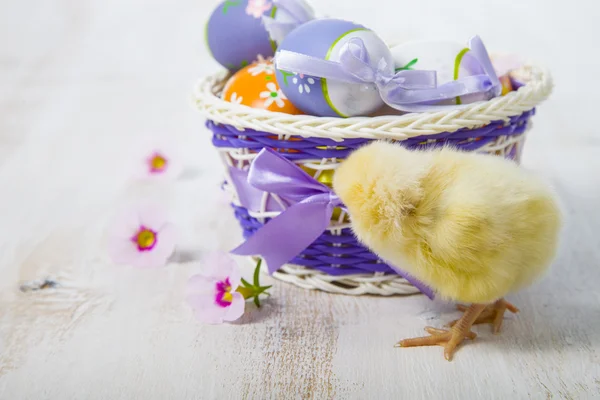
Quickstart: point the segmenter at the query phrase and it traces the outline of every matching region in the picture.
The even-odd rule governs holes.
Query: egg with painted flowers
[[[292,104],[284,94],[280,88],[275,77],[275,70],[271,60],[264,60],[252,64],[242,69],[233,75],[227,83],[223,91],[222,98],[227,101],[259,109],[296,115],[303,113]]]
[[[228,69],[233,72],[237,71],[255,61],[273,56],[277,43],[271,38],[281,39],[294,26],[314,17],[312,10],[304,0],[287,0],[280,5],[274,4],[273,0],[225,0],[215,8],[206,25],[205,34],[206,43],[209,51],[215,60]],[[278,33],[275,37],[274,33]]]
[[[285,71],[277,68],[277,79],[285,95],[300,109],[306,113],[317,116],[342,117],[369,115],[382,107],[384,103],[375,84],[371,83],[351,83],[299,74],[294,71]],[[343,48],[353,38],[361,39],[369,53],[373,69],[377,68],[377,64],[384,60],[388,62],[392,70],[393,61],[388,47],[374,32],[361,25],[348,21],[336,19],[320,19],[311,21],[300,26],[287,35],[280,45],[278,49],[293,53],[297,53],[322,60],[338,62]]]
[[[262,15],[268,15],[273,10],[272,3],[267,0],[225,0],[215,8],[207,23],[205,35],[207,47],[215,60],[231,71],[236,71],[257,60],[259,56],[266,58],[274,54],[275,47],[262,23]]]

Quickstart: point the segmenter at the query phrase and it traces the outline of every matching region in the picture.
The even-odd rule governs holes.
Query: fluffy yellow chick
[[[505,310],[516,312],[516,308],[503,300],[504,296],[530,284],[544,273],[554,257],[560,229],[560,213],[551,191],[542,183],[512,162],[499,157],[457,151],[449,148],[427,151],[409,151],[396,144],[384,142],[373,142],[351,154],[334,173],[333,189],[346,205],[351,216],[353,229],[358,239],[385,260],[401,268],[434,289],[438,297],[472,304],[449,331],[426,327],[431,336],[401,341],[399,345],[403,347],[439,344],[445,346],[445,357],[450,360],[457,346],[466,338],[473,339],[476,335],[469,330],[474,323],[492,322],[495,333],[499,330]]]

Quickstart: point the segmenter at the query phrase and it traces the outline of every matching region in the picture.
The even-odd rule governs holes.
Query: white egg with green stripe
[[[372,83],[350,83],[298,74],[293,71],[285,71],[277,70],[277,80],[283,92],[293,104],[307,114],[318,116],[345,117],[369,115],[381,108],[384,104],[376,85]],[[322,19],[309,22],[295,29],[281,42],[278,50],[286,50],[329,61],[339,61],[341,49],[353,38],[361,39],[369,53],[371,65],[375,68],[382,59],[392,64],[392,60],[389,48],[373,31],[352,22],[334,19]]]
[[[436,71],[437,79],[437,85],[439,86],[457,79],[484,73],[482,66],[477,59],[469,54],[470,50],[466,45],[451,41],[412,41],[390,48],[395,65],[397,71],[410,69],[411,70],[431,70]],[[488,100],[487,95],[483,93],[478,93],[449,100],[444,102],[444,104],[453,103],[464,104],[482,100]]]

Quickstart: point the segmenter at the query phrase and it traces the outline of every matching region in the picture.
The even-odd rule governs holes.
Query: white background
[[[188,102],[196,79],[220,69],[207,55],[203,42],[204,22],[217,2],[201,0],[4,0],[0,2],[0,399],[34,399],[363,398],[446,398],[600,398],[600,240],[597,232],[600,225],[600,142],[598,122],[600,12],[596,1],[507,0],[319,1],[314,4],[322,14],[354,20],[374,29],[389,41],[446,38],[463,42],[478,33],[491,51],[515,51],[551,68],[557,85],[553,97],[539,108],[524,154],[524,165],[539,172],[555,186],[568,219],[559,255],[550,274],[532,288],[510,298],[523,312],[507,320],[502,335],[494,338],[487,327],[477,327],[480,337],[460,350],[452,364],[443,360],[441,348],[393,349],[395,341],[420,334],[425,324],[439,326],[456,316],[449,305],[433,304],[422,296],[388,298],[335,296],[275,283],[272,298],[262,310],[251,309],[239,323],[214,327],[198,325],[182,300],[182,288],[195,267],[192,261],[211,249],[228,250],[240,240],[238,228],[218,192],[220,166],[201,118]],[[167,204],[182,233],[178,260],[162,270],[139,271],[112,265],[106,256],[102,237],[107,219],[121,205],[139,198],[152,198]],[[130,168],[150,139],[172,146],[188,168],[178,183],[142,184],[130,182]],[[59,280],[59,289],[20,293],[20,283],[48,277]]]

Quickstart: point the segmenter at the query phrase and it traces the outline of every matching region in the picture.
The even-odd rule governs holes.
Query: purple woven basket
[[[311,174],[322,183],[330,184],[335,167],[354,150],[375,139],[380,139],[377,134],[367,133],[362,138],[361,129],[372,121],[387,128],[392,117],[347,120],[301,116],[290,116],[251,109],[243,106],[233,107],[217,98],[222,82],[213,80],[205,83],[197,97],[199,106],[208,118],[206,125],[212,133],[212,143],[219,151],[227,168],[246,170],[256,155],[265,147],[270,148]],[[393,269],[357,241],[343,216],[334,215],[331,227],[274,275],[278,278],[306,288],[316,288],[332,292],[352,294],[379,294],[384,295],[414,293],[419,291],[395,273]],[[526,132],[530,126],[530,119],[535,113],[534,106],[521,105],[514,108],[520,112],[473,126],[472,122],[464,125],[472,125],[450,131],[441,131],[438,127],[452,121],[452,126],[460,125],[461,115],[438,118],[435,123],[436,129],[421,129],[427,133],[409,136],[395,133],[393,125],[384,137],[410,149],[422,149],[449,145],[467,151],[483,152],[520,161]],[[277,214],[264,210],[247,210],[239,202],[233,185],[227,184],[233,193],[233,210],[246,240]],[[532,81],[540,83],[540,89],[527,84],[506,96],[482,104],[489,108],[496,102],[500,108],[512,97],[514,102],[531,92],[548,95],[552,85],[543,74]],[[408,120],[401,129],[411,130],[410,115],[394,117]],[[344,124],[341,136],[335,129],[335,124]],[[323,126],[331,130],[331,137],[322,134]],[[355,127],[351,134],[347,134],[349,125]],[[299,127],[297,121],[306,122],[307,126]],[[207,90],[215,97],[207,100]],[[301,135],[286,133],[300,131]],[[268,129],[255,129],[257,125]],[[542,100],[529,102],[534,105]],[[318,125],[311,124],[317,119]]]

